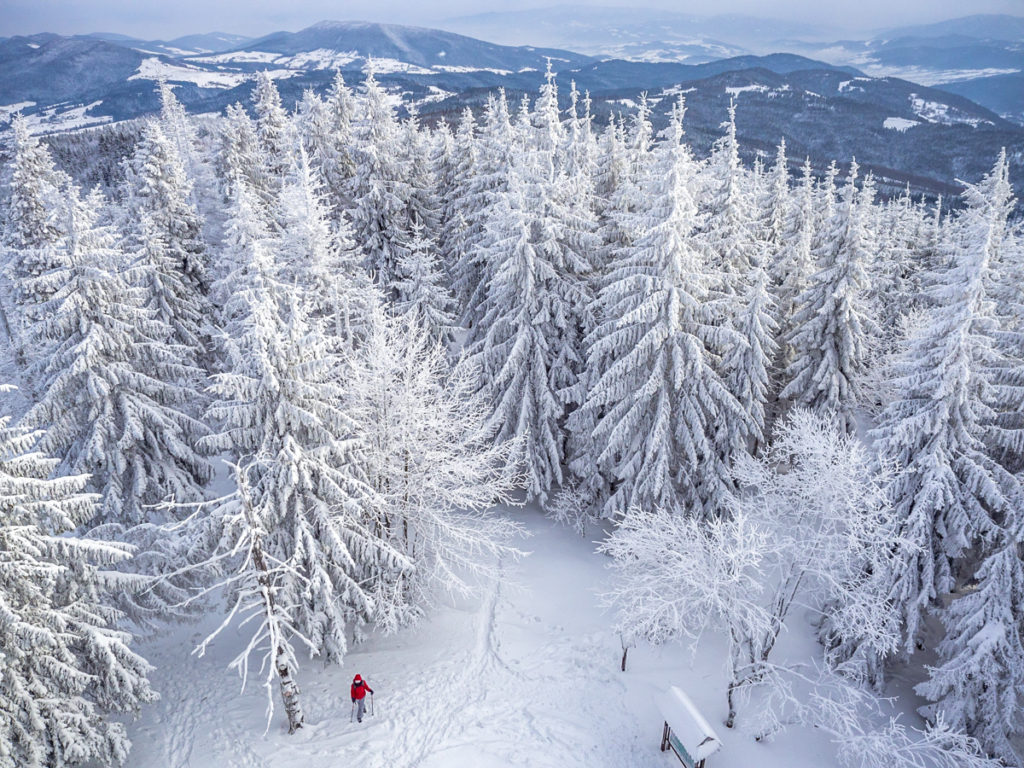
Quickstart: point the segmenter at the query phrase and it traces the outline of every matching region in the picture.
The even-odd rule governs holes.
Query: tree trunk
[[[628,649],[634,644],[635,640],[631,638],[627,641],[626,635],[620,632],[620,643],[623,651],[621,661],[621,671],[626,672]]]
[[[303,725],[304,717],[299,699],[300,690],[286,662],[286,653],[282,647],[278,647],[275,662],[280,681],[280,688],[289,726],[289,734],[293,733]]]
[[[726,727],[732,729],[734,726],[736,714],[736,709],[734,699],[734,692],[739,688],[742,683],[737,681],[731,681],[728,686],[727,693],[728,713],[725,722]]]
[[[289,654],[282,644],[277,644],[274,655],[274,664],[279,677],[281,694],[289,724],[289,735],[302,727],[304,719],[299,699],[300,690],[288,665]],[[253,564],[258,573],[257,578],[264,601],[264,608],[269,619],[273,617],[276,611],[269,569],[262,548],[262,538],[256,537],[253,542],[251,551]],[[252,524],[251,515],[248,521]]]

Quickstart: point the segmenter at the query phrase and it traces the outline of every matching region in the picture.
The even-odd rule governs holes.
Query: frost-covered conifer
[[[545,502],[549,490],[562,481],[560,421],[564,410],[552,385],[552,370],[555,318],[551,316],[552,284],[557,278],[554,266],[534,243],[525,185],[514,170],[509,176],[507,188],[492,205],[482,248],[488,262],[489,277],[484,287],[483,314],[474,330],[473,357],[480,370],[491,409],[487,424],[499,441],[522,439],[528,495]]]
[[[808,280],[814,271],[812,248],[816,225],[814,180],[809,160],[805,159],[802,170],[801,180],[793,195],[792,204],[789,208],[781,245],[769,267],[776,299],[779,322],[778,353],[775,376],[780,377],[793,359],[794,351],[788,340],[795,332],[796,303],[807,287]]]
[[[709,164],[708,188],[702,201],[702,211],[705,215],[704,224],[704,235],[711,259],[710,266],[722,273],[723,287],[730,292],[743,292],[739,282],[747,275],[759,256],[756,199],[752,194],[750,180],[739,159],[739,147],[736,135],[736,111],[734,103],[730,103],[725,135],[716,142]]]
[[[599,296],[603,321],[589,338],[588,366],[607,360],[580,413],[580,421],[593,414],[592,456],[575,458],[574,470],[591,493],[609,494],[598,500],[605,516],[614,516],[634,506],[659,507],[700,517],[717,515],[731,486],[726,460],[715,446],[715,434],[723,423],[744,421],[740,406],[718,374],[714,362],[725,343],[743,343],[716,324],[705,301],[712,279],[691,237],[699,221],[694,196],[695,162],[682,142],[682,107],[675,111],[668,138],[656,151],[656,164],[642,191],[650,206],[639,221],[634,245],[622,249]],[[602,489],[596,473],[609,485]]]
[[[351,181],[355,173],[355,164],[352,145],[354,140],[353,123],[356,112],[355,100],[340,71],[336,73],[326,100],[327,114],[327,132],[322,145],[318,147],[313,159],[321,171],[325,184],[326,193],[336,221],[340,222],[342,216],[351,206]]]
[[[198,519],[210,543],[210,562],[234,559],[234,569],[223,579],[237,616],[257,615],[252,638],[233,663],[245,677],[251,653],[263,653],[268,694],[276,677],[292,731],[303,724],[296,677],[297,649],[304,646],[311,654],[338,662],[347,650],[346,630],[351,621],[371,621],[376,607],[363,581],[370,568],[377,572],[408,568],[407,560],[386,545],[377,529],[383,523],[379,501],[365,479],[357,425],[344,410],[345,394],[338,382],[338,362],[318,321],[306,318],[302,303],[254,263],[253,287],[247,291],[248,312],[237,321],[238,336],[230,341],[230,370],[213,376],[214,401],[207,414],[217,431],[203,441],[207,450],[230,453],[239,460],[231,472],[238,489]]]
[[[241,104],[237,104],[227,106],[225,122],[221,131],[219,168],[222,178],[222,185],[225,196],[230,195],[231,185],[240,179],[244,180],[252,190],[260,195],[264,203],[269,202],[271,191],[263,169],[262,153],[260,148],[255,125]]]
[[[764,199],[762,218],[765,224],[764,239],[770,246],[767,264],[775,264],[779,253],[785,245],[787,236],[787,225],[789,220],[792,197],[789,187],[789,174],[785,140],[783,137],[777,148],[775,160],[769,173],[768,186]]]
[[[32,327],[32,335],[53,344],[49,358],[38,362],[32,373],[38,383],[38,400],[24,417],[28,426],[41,429],[40,450],[61,458],[61,473],[91,474],[90,488],[100,494],[94,522],[128,526],[145,521],[150,516],[145,507],[171,496],[182,502],[196,500],[201,494],[199,486],[209,478],[208,464],[194,451],[195,441],[205,428],[187,414],[197,393],[189,383],[197,380],[198,372],[187,363],[194,352],[170,341],[171,332],[156,307],[148,304],[145,288],[134,273],[146,274],[142,267],[129,267],[123,253],[116,249],[112,232],[98,224],[102,201],[98,192],[81,199],[76,188],[69,188],[58,219],[62,237],[58,245],[62,265],[37,278],[51,295],[43,315]]]
[[[780,396],[793,403],[836,418],[849,430],[853,431],[861,378],[868,357],[871,338],[877,329],[869,311],[867,292],[869,286],[868,271],[873,259],[869,222],[873,196],[873,185],[869,176],[859,193],[856,187],[857,169],[854,163],[843,192],[842,204],[827,223],[828,230],[812,277],[807,287],[796,301],[792,330],[786,340],[793,350],[793,357],[786,372],[787,383]]]
[[[423,328],[432,340],[446,343],[451,340],[454,324],[453,303],[451,295],[444,285],[444,277],[438,266],[434,245],[425,235],[421,225],[415,225],[407,252],[398,263],[399,275],[396,285],[398,295],[395,308],[400,314],[406,314]]]
[[[278,229],[272,245],[277,263],[277,279],[290,286],[310,318],[324,321],[324,331],[330,335],[335,345],[348,343],[365,331],[372,284],[362,265],[363,255],[357,247],[345,216],[332,224],[319,175],[309,166],[304,149],[300,146],[293,151],[292,165],[283,183],[274,214]]]
[[[65,174],[56,171],[47,148],[29,132],[27,121],[19,114],[12,120],[13,140],[13,154],[9,187],[3,219],[2,242],[6,250],[3,261],[2,317],[22,364],[30,364],[32,358],[46,355],[43,350],[35,349],[34,343],[22,336],[26,325],[38,317],[39,308],[49,297],[44,288],[33,279],[58,264],[54,245],[59,238],[59,229],[52,220],[63,190],[69,182]]]
[[[951,267],[939,274],[928,294],[933,305],[922,328],[908,342],[904,356],[894,364],[896,398],[880,416],[874,435],[881,455],[902,469],[891,492],[908,545],[901,549],[899,565],[891,575],[891,600],[904,626],[904,652],[909,655],[923,635],[923,614],[957,586],[961,560],[975,543],[993,536],[997,522],[1007,517],[1016,498],[1017,482],[990,455],[995,433],[990,427],[994,416],[1017,392],[994,384],[1006,362],[995,345],[999,330],[987,288],[993,271],[989,235],[999,216],[986,197],[975,188],[969,188],[962,243],[953,251]]]
[[[40,435],[10,426],[7,417],[0,420],[0,504],[3,510],[3,524],[0,528],[0,600],[5,618],[0,624],[0,646],[4,650],[0,669],[0,765],[4,768],[44,768],[90,764],[121,765],[131,748],[123,723],[109,718],[119,713],[137,714],[140,706],[157,698],[146,680],[151,667],[130,648],[131,635],[115,627],[122,616],[106,602],[108,591],[123,588],[122,580],[108,570],[130,556],[128,546],[73,537],[69,532],[95,516],[95,497],[84,492],[89,479],[86,475],[61,475],[57,467],[61,462],[33,449]]]
[[[955,599],[940,613],[947,633],[938,646],[939,662],[929,670],[929,679],[915,687],[916,692],[933,702],[921,710],[930,719],[938,717],[951,728],[962,730],[978,739],[986,751],[1010,765],[1021,764],[1021,748],[1015,743],[1024,732],[1024,562],[1021,557],[1021,546],[1024,540],[1019,506],[1008,514],[1005,524],[997,534],[975,575],[978,587]]]
[[[211,165],[204,155],[197,127],[175,95],[172,87],[164,80],[159,80],[158,89],[161,101],[160,126],[181,160],[185,175],[191,185],[191,202],[200,209],[208,210],[215,196],[215,182]]]
[[[473,329],[478,325],[485,311],[484,294],[494,269],[484,242],[487,224],[500,200],[508,192],[509,178],[515,163],[520,162],[517,158],[514,135],[504,90],[499,90],[497,97],[489,97],[485,110],[485,119],[479,137],[476,169],[466,197],[467,212],[467,248],[459,264],[454,282],[464,300],[460,325]]]
[[[993,452],[1018,439],[1013,430],[1000,425],[997,417],[1022,399],[1020,387],[1006,375],[1010,363],[1000,349],[1001,330],[995,314],[996,303],[989,294],[997,275],[995,243],[1006,216],[1001,192],[989,185],[969,188],[950,262],[930,290],[928,322],[910,341],[905,356],[897,365],[899,398],[884,411],[875,435],[884,455],[904,467],[892,494],[908,540],[892,573],[890,598],[904,625],[904,652],[909,655],[923,635],[922,617],[927,609],[935,607],[947,629],[938,647],[939,662],[917,690],[935,703],[926,709],[978,737],[987,749],[1008,761],[1018,760],[1010,740],[1023,729],[1018,709],[1024,686],[1020,678],[1022,658],[1021,627],[1024,580],[1020,559],[1020,482],[993,459]],[[976,587],[947,605],[941,601],[968,577],[970,562],[980,552],[980,565],[973,575]]]
[[[478,212],[473,210],[472,200],[478,169],[477,128],[472,111],[467,108],[461,116],[452,145],[452,154],[440,181],[441,195],[440,230],[438,245],[441,263],[450,280],[458,312],[462,314],[470,297],[475,291],[479,274],[476,249],[482,235],[482,219]]]
[[[553,275],[541,287],[548,317],[553,329],[549,366],[551,385],[566,412],[583,400],[579,378],[583,372],[584,349],[583,336],[595,325],[592,317],[591,260],[600,248],[596,218],[590,206],[589,171],[577,153],[575,166],[567,166],[566,150],[567,132],[560,121],[557,87],[549,64],[545,82],[541,87],[536,112],[531,116],[534,138],[526,143],[524,160],[516,168],[526,183],[529,229],[537,250],[553,268]],[[564,459],[564,439],[558,443]]]
[[[197,318],[199,295],[205,291],[207,283],[207,254],[201,231],[201,216],[190,199],[191,183],[185,175],[181,158],[157,122],[148,122],[132,159],[126,212],[131,224],[140,225],[144,217],[163,242],[169,267],[176,271],[175,279],[190,295],[160,299],[167,304],[167,312],[178,313],[176,321],[186,327],[189,338],[183,337],[179,340],[191,346],[200,335],[201,318]],[[131,233],[140,244],[146,244],[143,233],[136,231]]]
[[[399,145],[408,193],[407,213],[409,237],[413,226],[421,226],[429,238],[436,240],[439,235],[441,201],[438,194],[437,170],[441,162],[437,155],[440,146],[435,142],[429,130],[421,128],[414,107],[408,107],[410,114],[400,127]]]
[[[740,301],[740,314],[732,319],[732,328],[742,337],[742,342],[731,345],[723,357],[722,368],[726,373],[727,385],[749,418],[743,425],[744,429],[734,432],[735,445],[732,450],[749,450],[754,453],[764,444],[766,435],[766,406],[772,391],[771,368],[776,356],[777,345],[775,339],[777,329],[776,312],[774,302],[768,290],[768,279],[763,269],[757,267],[747,279],[748,285]]]
[[[216,276],[210,291],[211,306],[217,310],[216,323],[219,329],[230,337],[241,331],[233,323],[248,314],[248,292],[264,273],[271,270],[270,261],[273,244],[264,206],[257,194],[243,178],[237,178],[230,186],[224,244],[217,252],[213,270]]]
[[[401,145],[402,131],[394,113],[394,108],[370,71],[364,82],[362,98],[362,119],[357,132],[358,137],[355,175],[352,181],[354,207],[352,211],[352,224],[356,240],[364,250],[367,265],[387,296],[394,299],[398,262],[407,250],[410,234],[410,184],[407,157]]]
[[[256,119],[255,126],[266,182],[270,191],[274,192],[279,188],[283,175],[287,172],[289,165],[289,154],[295,145],[294,130],[287,113],[282,105],[280,95],[273,80],[265,70],[257,74],[252,94],[252,101]]]

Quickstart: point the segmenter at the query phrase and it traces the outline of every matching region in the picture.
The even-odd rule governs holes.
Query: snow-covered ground
[[[883,125],[884,128],[903,132],[911,128],[921,124],[922,122],[899,117],[889,117],[884,120]]]
[[[658,750],[662,723],[655,700],[670,683],[684,687],[721,735],[726,747],[709,762],[709,768],[818,768],[835,764],[833,747],[819,733],[789,732],[770,744],[756,743],[748,734],[726,730],[721,645],[710,635],[695,657],[679,646],[656,649],[642,645],[630,651],[628,672],[619,672],[620,641],[598,599],[608,580],[604,557],[594,552],[595,530],[586,541],[530,509],[511,511],[531,534],[521,545],[531,553],[522,560],[505,564],[503,583],[488,585],[477,599],[444,607],[419,626],[391,637],[374,637],[349,653],[342,668],[308,660],[299,672],[307,724],[290,737],[279,706],[266,733],[265,694],[255,680],[240,694],[238,678],[225,666],[241,645],[243,636],[230,629],[202,659],[189,656],[196,642],[220,622],[220,615],[209,616],[201,625],[178,627],[141,647],[156,669],[153,681],[163,697],[129,727],[134,745],[129,768],[335,768],[357,759],[364,768],[483,768],[513,766],[640,768],[673,765],[675,758]],[[375,716],[351,724],[348,684],[357,671],[375,688]]]

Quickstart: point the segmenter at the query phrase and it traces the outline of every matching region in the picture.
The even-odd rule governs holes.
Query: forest
[[[819,170],[785,150],[742,164],[733,105],[709,156],[698,159],[686,141],[685,99],[649,101],[598,126],[585,93],[561,94],[551,71],[537,95],[510,106],[501,90],[453,124],[426,125],[370,74],[356,91],[339,74],[325,98],[310,91],[289,112],[269,75],[259,74],[251,102],[214,117],[190,117],[163,81],[160,114],[140,122],[112,181],[83,188],[16,116],[2,178],[3,419],[0,423],[0,768],[123,764],[131,747],[123,721],[157,698],[136,640],[226,604],[225,620],[196,650],[218,642],[225,627],[243,627],[250,638],[231,666],[266,689],[268,708],[281,707],[291,733],[304,725],[300,678],[307,658],[338,662],[370,632],[402,632],[450,596],[472,594],[500,560],[530,548],[499,506],[530,503],[582,533],[596,520],[610,532],[600,545],[617,584],[605,598],[623,639],[623,669],[636,643],[698,643],[706,628],[728,638],[728,722],[759,709],[758,740],[800,721],[833,733],[849,766],[1020,766],[1024,740],[1024,248],[1005,152],[954,201],[880,196],[854,159]],[[858,730],[857,714],[876,707],[894,669],[918,668],[923,729]],[[808,668],[776,663],[772,651],[797,612],[813,614],[821,652]],[[668,128],[654,135],[653,111],[669,116]]]

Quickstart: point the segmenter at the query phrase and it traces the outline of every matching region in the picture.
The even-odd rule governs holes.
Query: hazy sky
[[[439,26],[445,18],[488,11],[517,10],[556,5],[596,5],[631,6],[628,0],[575,0],[547,3],[531,0],[307,0],[0,0],[0,36],[48,31],[67,34],[101,31],[124,33],[150,39],[167,39],[193,32],[223,31],[256,36],[283,29],[293,31],[321,20],[363,20]],[[850,31],[878,29],[900,24],[935,21],[974,13],[1007,13],[1024,16],[1024,0],[822,0],[640,0],[635,5],[696,14],[736,13],[841,26]]]

